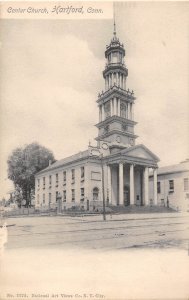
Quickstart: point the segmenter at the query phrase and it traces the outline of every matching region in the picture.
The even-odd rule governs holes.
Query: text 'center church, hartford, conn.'
[[[59,209],[64,210],[71,209],[76,210],[97,211],[101,211],[103,207],[103,198],[107,207],[138,205],[137,206],[157,205],[157,179],[158,157],[142,144],[137,145],[134,130],[136,123],[134,120],[134,106],[136,98],[133,91],[130,91],[126,86],[128,71],[124,61],[125,55],[124,45],[119,40],[116,35],[115,24],[114,25],[114,33],[110,43],[106,48],[105,52],[106,64],[103,74],[105,85],[105,91],[98,95],[97,103],[99,111],[99,122],[95,125],[98,129],[98,135],[96,138],[96,147],[89,145],[87,150],[61,160],[55,162],[36,174],[35,193],[35,204],[36,208],[52,208],[57,206],[57,199],[59,199]],[[151,194],[149,197],[149,169],[153,175]]]

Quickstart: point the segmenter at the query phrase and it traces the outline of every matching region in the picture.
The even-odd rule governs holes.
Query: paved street
[[[69,217],[65,216],[47,217],[23,217],[7,219],[8,225],[8,239],[1,263],[0,281],[1,299],[8,299],[12,298],[26,300],[33,298],[40,300],[48,295],[49,299],[55,298],[60,299],[64,298],[81,299],[141,299],[152,299],[155,294],[157,299],[187,298],[189,291],[188,281],[189,275],[188,242],[189,219],[187,214],[172,213],[168,214],[141,214],[113,215],[112,219],[108,215],[105,223],[100,216]]]
[[[107,216],[107,221],[103,221],[101,215],[95,216],[72,217],[66,216],[50,216],[9,218],[7,221],[8,225],[14,225],[8,227],[8,242],[5,248],[9,249],[34,247],[41,248],[57,248],[72,249],[76,248],[87,249],[102,249],[107,250],[137,248],[173,248],[188,249],[189,231],[189,214],[171,213],[160,214],[128,214]]]

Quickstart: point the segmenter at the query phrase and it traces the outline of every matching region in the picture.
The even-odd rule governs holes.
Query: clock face
[[[108,145],[105,143],[104,143],[101,145],[102,149],[107,150],[108,149]]]
[[[90,154],[90,155],[95,156],[99,156],[100,155],[100,151],[97,149],[91,149]]]
[[[119,144],[121,142],[121,138],[122,137],[118,136],[117,135],[116,140]]]

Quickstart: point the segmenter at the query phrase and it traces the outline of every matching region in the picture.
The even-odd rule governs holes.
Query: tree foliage
[[[26,200],[26,206],[31,206],[31,196],[34,192],[35,186],[35,174],[49,165],[49,161],[55,162],[53,152],[48,149],[42,146],[37,143],[32,143],[22,148],[20,147],[13,150],[7,161],[8,165],[8,178],[14,182],[15,188],[20,188],[22,192],[23,199]]]

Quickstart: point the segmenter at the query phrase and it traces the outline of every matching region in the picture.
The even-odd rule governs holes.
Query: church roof
[[[73,155],[57,161],[46,168],[37,173],[36,175],[58,168],[64,165],[75,161],[78,160],[86,158],[89,156],[89,151],[87,150],[83,151],[82,151]]]
[[[168,174],[173,173],[177,173],[187,171],[189,171],[189,160],[187,160],[178,164],[169,166],[161,167],[157,170],[158,175]]]

